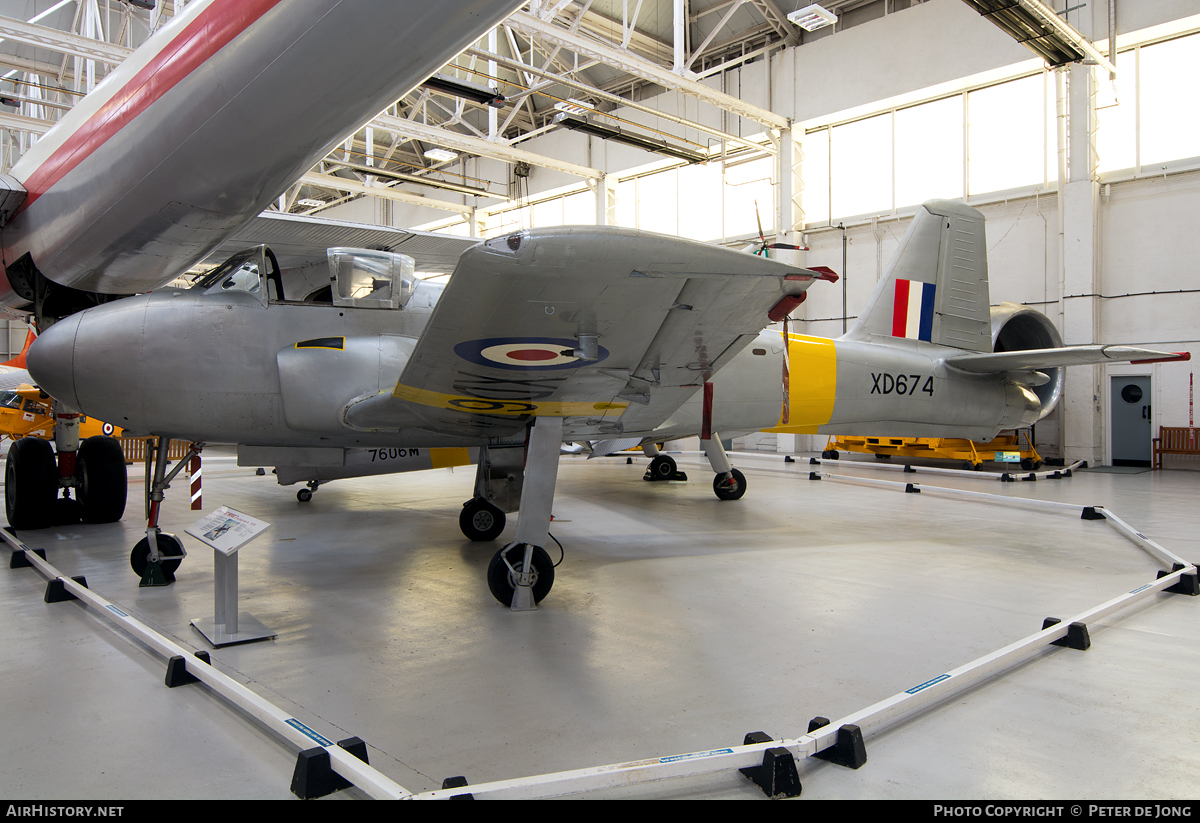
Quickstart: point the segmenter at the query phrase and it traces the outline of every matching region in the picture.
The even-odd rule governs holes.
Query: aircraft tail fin
[[[975,352],[990,352],[992,348],[987,260],[983,215],[975,209],[954,201],[929,201],[919,210],[864,311],[846,337],[850,339],[867,339],[872,336],[914,339]]]
[[[15,357],[0,364],[1,365],[24,369],[26,368],[26,356],[32,343],[36,338],[36,334],[32,326],[28,332],[21,352]]]

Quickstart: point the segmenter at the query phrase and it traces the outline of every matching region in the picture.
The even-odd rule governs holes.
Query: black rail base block
[[[867,757],[861,727],[851,724],[846,724],[839,728],[836,743],[813,756],[848,768],[859,769],[867,762]],[[827,725],[831,722],[825,717],[816,717],[809,721],[808,733],[811,733]]]
[[[9,568],[11,569],[32,567],[33,565],[28,559],[26,555],[26,550],[15,550],[11,552]],[[39,556],[42,560],[46,560],[46,553],[44,549],[33,549],[32,551]]]
[[[756,784],[769,797],[798,797],[802,791],[794,756],[786,747],[775,747],[764,751],[762,765],[738,769],[741,773]],[[770,742],[774,739],[762,731],[746,734],[742,745],[751,745]]]
[[[329,753],[321,746],[299,752],[291,784],[291,792],[301,799],[319,798],[354,785],[332,770]],[[368,762],[366,744],[356,736],[340,741],[336,744],[364,762]]]

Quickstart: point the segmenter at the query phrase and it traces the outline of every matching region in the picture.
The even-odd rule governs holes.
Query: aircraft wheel
[[[5,495],[6,513],[9,524],[15,529],[21,530],[46,528],[53,525],[58,487],[57,467],[52,447],[48,441],[33,437],[26,437],[13,442],[7,456],[5,475]]]
[[[119,521],[123,515],[127,500],[127,472],[124,454],[119,441],[114,438],[102,436],[86,438],[79,446],[76,463],[76,494],[80,507],[79,518],[85,523],[107,523]]]
[[[464,536],[473,541],[480,542],[495,540],[503,532],[506,522],[506,517],[503,511],[485,500],[474,498],[465,503],[459,517],[459,525]]]
[[[302,488],[297,492],[296,497],[299,502],[307,502],[311,500],[313,495],[312,491],[307,488]]]
[[[646,475],[646,479],[657,480],[668,480],[673,476],[677,469],[676,461],[672,458],[666,455],[658,455],[650,462]]]
[[[183,552],[181,542],[173,535],[165,533],[159,533],[156,540],[161,558],[176,557],[180,559],[160,559],[160,566],[164,573],[173,574],[179,567],[182,561]],[[143,577],[149,564],[150,549],[148,539],[144,537],[135,546],[131,553],[130,560],[131,568],[139,578]]]
[[[1033,471],[1040,467],[1041,463],[1040,461],[1035,462],[1032,458],[1023,458],[1020,464],[1022,469],[1026,471]]]
[[[489,565],[487,577],[489,589],[495,598],[504,606],[511,606],[515,591],[515,582],[502,554],[509,546],[494,555]],[[554,581],[554,566],[547,552],[540,547],[534,546],[532,554],[534,577],[532,588],[535,603],[540,602],[549,593]],[[509,560],[514,570],[521,572],[524,560],[524,546],[520,544],[508,544],[512,547],[509,553]]]
[[[878,460],[890,460],[893,455],[882,453],[875,453],[874,457]]]
[[[732,478],[727,479],[720,475],[715,476],[713,487],[716,494],[721,500],[736,500],[741,498],[745,493],[747,485],[744,475],[738,469],[732,469]]]

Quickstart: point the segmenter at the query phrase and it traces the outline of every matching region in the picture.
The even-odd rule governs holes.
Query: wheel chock
[[[1200,578],[1198,578],[1196,570],[1187,574],[1181,575],[1179,582],[1163,590],[1164,592],[1184,594],[1194,596],[1200,595]],[[1159,571],[1156,578],[1161,578],[1178,571],[1186,567],[1181,564],[1174,564],[1171,572]]]
[[[867,762],[867,756],[860,726],[847,724],[839,728],[836,743],[813,756],[848,768],[859,769]],[[808,732],[810,733],[829,725],[830,721],[823,717],[815,717],[809,722]]]
[[[49,603],[61,602],[79,599],[67,590],[61,578],[56,578],[49,581],[47,587],[44,597],[44,602]],[[86,580],[84,576],[71,577],[72,580],[87,589]]]
[[[175,582],[175,577],[173,572],[168,572],[163,570],[160,562],[149,561],[147,565],[146,569],[139,583],[139,587],[165,587]]]
[[[910,484],[906,484],[905,493],[910,493],[914,494],[922,492],[921,489],[915,484],[908,483]]]
[[[443,780],[441,787],[443,790],[460,788],[468,786],[469,784],[465,776],[455,776]],[[469,793],[463,793],[451,796],[449,800],[475,800],[474,794]]]
[[[11,553],[9,569],[31,567],[33,565],[26,556],[26,550],[15,550]],[[44,549],[33,549],[32,551],[39,556],[42,560],[46,560],[46,553]]]
[[[1084,507],[1081,515],[1081,519],[1086,520],[1106,520],[1105,516],[1101,513],[1096,511],[1096,507]]]
[[[669,480],[679,482],[687,482],[688,478],[685,472],[677,470],[678,471],[673,472]]]
[[[793,754],[785,747],[775,747],[763,751],[763,763],[759,766],[742,768],[738,770],[758,786],[769,797],[796,797],[801,795],[802,788]],[[771,742],[774,738],[760,731],[747,734],[742,745],[751,745]]]
[[[332,770],[328,751],[320,746],[299,752],[290,788],[295,795],[302,799],[319,798],[354,785]],[[339,741],[337,745],[364,762],[368,762],[365,743],[355,736],[345,740]]]
[[[1063,638],[1052,642],[1053,645],[1080,650],[1087,650],[1090,646],[1090,636],[1086,624],[1075,622],[1068,627],[1068,634]],[[1042,631],[1062,622],[1059,618],[1048,617],[1043,620]]]
[[[186,659],[181,655],[177,655],[170,658],[168,662],[165,679],[165,685],[170,688],[200,682],[197,677],[186,671]],[[207,664],[211,663],[210,656],[207,651],[197,651],[193,655]]]

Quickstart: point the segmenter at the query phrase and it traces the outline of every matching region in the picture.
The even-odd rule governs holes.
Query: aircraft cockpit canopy
[[[338,247],[327,250],[333,302],[335,306],[394,309],[405,307],[411,297],[416,284],[414,259],[405,255],[382,251]]]
[[[266,306],[269,285],[274,288],[274,294],[270,295],[272,299],[283,300],[282,277],[274,254],[264,245],[237,253],[193,284],[191,288],[206,294],[224,294],[232,292],[243,292],[254,296]]]

